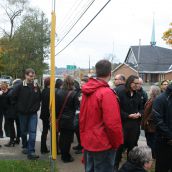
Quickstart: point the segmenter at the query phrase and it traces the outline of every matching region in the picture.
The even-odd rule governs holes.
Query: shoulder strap
[[[61,109],[59,114],[58,119],[60,119],[64,110],[64,108],[66,104],[68,99],[72,93],[72,91],[69,91],[66,97],[65,98],[64,102]]]

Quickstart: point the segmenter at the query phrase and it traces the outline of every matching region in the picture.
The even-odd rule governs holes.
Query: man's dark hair
[[[46,77],[48,78],[45,78],[44,83],[45,88],[48,88],[46,87],[50,86],[50,77]]]
[[[28,75],[30,73],[35,74],[35,71],[31,68],[29,68],[25,70],[25,75]]]
[[[96,70],[96,76],[99,77],[107,77],[111,72],[111,63],[107,60],[99,60],[101,61],[97,62],[95,66]]]
[[[56,79],[55,88],[60,89],[63,84],[63,81],[60,79]]]
[[[126,82],[126,85],[125,86],[128,91],[130,90],[130,86],[132,82],[133,83],[135,79],[139,79],[139,77],[134,75],[130,75],[132,76],[129,76]]]

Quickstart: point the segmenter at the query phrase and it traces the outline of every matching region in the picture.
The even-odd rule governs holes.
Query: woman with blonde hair
[[[157,96],[160,95],[161,91],[159,87],[154,85],[152,86],[151,87],[149,92],[150,98],[147,102],[146,102],[144,110],[144,113],[142,121],[142,128],[144,129],[147,142],[147,145],[151,148],[152,152],[153,158],[155,158],[155,125],[153,121],[152,113],[152,109],[153,103]]]

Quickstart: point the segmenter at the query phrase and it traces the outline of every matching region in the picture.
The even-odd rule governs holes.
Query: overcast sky
[[[142,45],[149,45],[152,31],[153,15],[155,12],[155,26],[157,47],[158,46],[171,48],[165,44],[165,42],[161,39],[163,32],[169,28],[169,23],[172,22],[172,13],[171,9],[172,1],[168,0],[159,1],[155,0],[112,0],[109,4],[103,11],[83,33],[64,51],[56,57],[56,65],[65,67],[68,64],[74,64],[80,67],[88,67],[88,61],[90,55],[92,67],[98,60],[107,56],[114,51],[116,57],[115,62],[122,62],[126,56],[128,50],[131,45],[138,45],[140,37]],[[56,0],[57,26],[57,33],[60,40],[65,33],[81,13],[92,0]],[[98,11],[108,0],[96,0],[92,6],[76,26],[73,30],[57,47],[56,52],[62,49],[92,18]],[[41,9],[46,13],[48,18],[51,19],[51,0],[32,0],[30,4]]]

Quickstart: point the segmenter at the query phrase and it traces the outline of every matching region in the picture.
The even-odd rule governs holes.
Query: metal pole
[[[51,167],[50,171],[53,172],[55,172],[55,162],[57,155],[56,134],[56,124],[55,107],[55,42],[56,26],[56,22],[55,5],[55,0],[52,0],[52,13],[51,30],[51,60],[50,62],[51,66],[51,70],[50,87],[50,104],[51,122],[51,156],[50,163]]]

